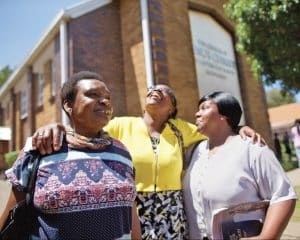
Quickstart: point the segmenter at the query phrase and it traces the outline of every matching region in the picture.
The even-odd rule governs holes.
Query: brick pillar
[[[153,68],[154,80],[155,84],[169,84],[168,75],[169,69],[168,71],[167,52],[165,38],[164,23],[164,19],[162,11],[162,7],[161,3],[157,0],[149,0],[149,14],[150,28],[152,44],[152,58]]]
[[[3,126],[4,124],[4,117],[3,113],[4,113],[2,106],[0,104],[0,126]]]
[[[60,38],[59,34],[58,34],[55,39],[55,54],[52,60],[52,66],[51,73],[51,77],[55,79],[56,84],[55,95],[56,115],[56,121],[58,122],[62,122],[62,116],[61,99],[60,95],[61,87],[61,81],[60,54]]]
[[[10,98],[11,100],[9,106],[9,110],[10,116],[9,116],[11,124],[12,122],[11,129],[11,139],[9,147],[9,150],[12,151],[16,149],[16,97],[14,92],[14,88],[13,87],[10,91]]]
[[[28,98],[27,96],[28,101],[27,102],[28,120],[28,126],[30,130],[29,129],[31,135],[34,133],[35,129],[35,91],[34,76],[32,66],[28,68],[27,77],[27,86],[28,86],[27,90]]]

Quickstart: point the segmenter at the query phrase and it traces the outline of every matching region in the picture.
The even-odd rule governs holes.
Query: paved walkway
[[[287,172],[287,174],[289,178],[294,186],[299,186],[300,184],[300,168],[296,168],[298,169],[295,169],[291,171]]]
[[[283,234],[281,239],[298,239],[300,240],[300,222],[289,222],[289,223],[286,229]],[[300,184],[300,168],[293,170],[288,172],[287,174],[291,181],[294,186],[299,186]],[[300,197],[299,195],[298,197]]]
[[[9,192],[11,187],[9,183],[5,181],[1,180],[0,181],[0,214],[2,214],[4,208],[7,201],[8,195]]]

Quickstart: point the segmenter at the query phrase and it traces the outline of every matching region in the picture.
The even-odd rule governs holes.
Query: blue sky
[[[1,41],[0,48],[0,68],[8,65],[13,68],[21,64],[31,51],[61,9],[72,6],[85,0],[0,0],[0,8],[1,12],[0,17],[0,37]]]
[[[41,37],[58,13],[64,8],[72,6],[76,4],[87,0],[0,0],[0,8],[1,12],[0,17],[0,37],[1,41],[0,48],[0,69],[8,64],[12,68],[14,68],[21,64],[26,58]],[[300,93],[297,96],[297,101],[300,102]]]

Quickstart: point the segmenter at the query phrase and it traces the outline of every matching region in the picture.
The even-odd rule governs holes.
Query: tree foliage
[[[283,92],[278,89],[271,89],[266,92],[268,108],[273,107],[279,106],[285,104],[294,103],[295,101],[295,97],[291,94],[288,92]]]
[[[246,53],[250,61],[251,67],[256,76],[262,79],[268,86],[277,80],[284,91],[296,92],[300,90],[300,6],[300,0],[229,0],[225,7],[226,14],[237,23],[237,27],[236,32],[238,39],[237,49],[242,52]]]
[[[6,66],[0,70],[0,86],[8,79],[13,70],[8,66]]]

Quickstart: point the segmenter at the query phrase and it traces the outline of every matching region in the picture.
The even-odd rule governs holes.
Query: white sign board
[[[189,11],[193,48],[195,60],[197,80],[200,97],[208,93],[215,91],[227,91],[234,95],[239,101],[243,109],[243,105],[241,97],[238,74],[234,48],[231,36],[220,24],[213,19],[210,15],[195,11]],[[242,118],[242,123],[245,123]]]
[[[0,127],[0,140],[7,140],[7,141],[11,140],[11,129],[7,127]]]

